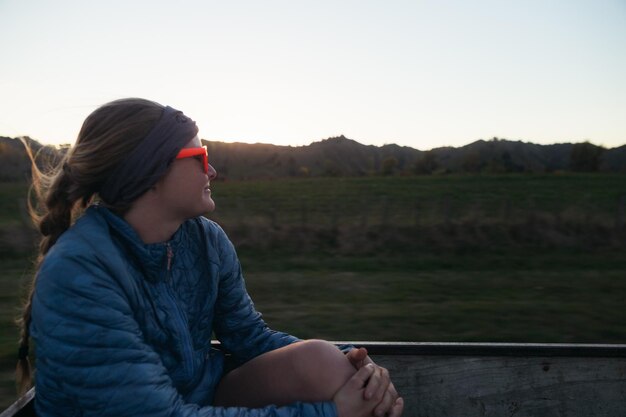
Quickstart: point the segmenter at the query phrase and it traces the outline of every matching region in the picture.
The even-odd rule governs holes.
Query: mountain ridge
[[[242,179],[293,176],[335,176],[388,175],[465,173],[495,173],[516,172],[545,173],[563,171],[603,172],[626,172],[626,145],[615,148],[607,149],[588,143],[558,143],[545,145],[495,138],[488,140],[480,139],[461,147],[440,147],[425,151],[395,144],[388,144],[380,146],[366,145],[342,135],[314,142],[309,145],[297,146],[262,144],[228,143],[203,139],[209,150],[209,157],[215,168],[227,178]],[[237,158],[246,153],[241,161]]]
[[[239,142],[230,143],[213,140],[201,140],[208,148],[210,161],[223,180],[269,179],[286,177],[447,174],[462,173],[546,173],[564,171],[587,172],[617,172],[626,173],[626,145],[608,149],[588,143],[559,143],[544,145],[521,141],[493,138],[488,140],[480,139],[460,147],[440,147],[425,151],[395,144],[367,145],[341,135],[302,145],[296,146],[259,143],[251,144]],[[22,180],[30,169],[23,146],[17,138],[0,137],[0,180]],[[59,148],[44,145],[33,139],[25,137],[34,149],[45,148],[48,154],[59,155],[66,150],[66,146]]]

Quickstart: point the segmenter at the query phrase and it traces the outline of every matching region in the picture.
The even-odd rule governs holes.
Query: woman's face
[[[214,168],[209,163],[208,174],[204,172],[203,163],[200,157],[191,157],[180,159],[174,159],[167,173],[155,186],[155,191],[158,195],[161,208],[167,210],[171,216],[183,220],[205,214],[214,210],[215,204],[211,197],[210,182],[217,174]],[[186,144],[184,148],[202,147],[202,145],[197,135]]]

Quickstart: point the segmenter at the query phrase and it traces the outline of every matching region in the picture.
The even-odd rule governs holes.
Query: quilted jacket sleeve
[[[217,300],[215,315],[215,334],[228,352],[232,353],[239,362],[244,362],[264,353],[290,344],[300,340],[296,337],[270,329],[263,320],[261,314],[257,312],[251,299],[246,290],[242,272],[234,247],[222,230],[218,229],[216,244],[219,252],[220,272],[219,294]]]
[[[130,308],[132,291],[125,287],[124,277],[115,277],[90,257],[71,256],[59,259],[52,257],[43,266],[38,277],[33,305],[32,334],[36,341],[37,367],[36,379],[37,387],[36,409],[39,416],[132,416],[161,417],[188,416],[243,417],[334,416],[337,412],[331,403],[299,403],[280,408],[272,406],[258,409],[203,407],[185,403],[174,387],[159,357],[142,339],[142,334]]]

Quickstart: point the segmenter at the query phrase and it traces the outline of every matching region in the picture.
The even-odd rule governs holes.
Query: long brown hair
[[[31,161],[32,171],[32,184],[29,193],[28,208],[31,218],[41,237],[36,265],[37,271],[45,256],[58,239],[73,223],[80,214],[97,196],[99,188],[125,156],[130,152],[158,121],[163,111],[163,106],[152,101],[135,98],[128,98],[110,102],[98,108],[85,119],[76,141],[57,165],[46,172],[40,169],[35,162],[36,158],[25,141],[24,144]],[[31,372],[28,358],[31,315],[31,306],[36,280],[36,271],[24,306],[23,315],[19,322],[21,328],[19,356],[16,372],[18,393],[22,394],[31,386]],[[121,214],[128,209],[128,205],[120,205],[110,207]]]

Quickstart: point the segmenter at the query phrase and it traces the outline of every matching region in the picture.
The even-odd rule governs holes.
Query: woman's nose
[[[217,173],[213,166],[210,164],[208,164],[208,170],[207,174],[209,178],[209,180],[212,180],[217,177]]]

